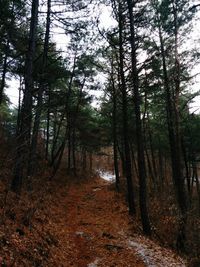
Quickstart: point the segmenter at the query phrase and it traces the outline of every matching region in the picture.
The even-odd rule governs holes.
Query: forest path
[[[61,205],[58,205],[58,209],[54,211],[55,215],[56,230],[60,245],[59,248],[55,248],[54,252],[60,260],[63,258],[62,262],[62,266],[87,267],[103,266],[108,267],[114,266],[123,267],[128,266],[133,267],[135,266],[142,267],[146,266],[140,258],[132,247],[125,243],[124,236],[122,235],[122,231],[126,231],[130,226],[129,218],[126,206],[121,195],[112,190],[110,184],[102,179],[96,178],[85,182],[75,183],[71,183],[64,198],[63,196]],[[66,206],[65,213],[63,215],[63,206]],[[64,188],[62,194],[64,197]]]
[[[72,183],[68,189],[66,195],[63,199],[61,205],[59,205],[56,213],[61,213],[54,218],[61,218],[56,223],[57,232],[59,235],[59,242],[63,248],[54,253],[58,254],[60,261],[63,257],[62,266],[87,267],[112,267],[116,266],[121,267],[142,267],[146,266],[151,267],[167,267],[172,266],[180,267],[186,266],[182,260],[176,256],[170,251],[162,248],[145,238],[130,234],[133,232],[133,223],[128,215],[127,208],[122,195],[115,192],[109,183],[99,178],[95,178],[82,183]],[[64,205],[66,207],[65,214],[62,214]]]

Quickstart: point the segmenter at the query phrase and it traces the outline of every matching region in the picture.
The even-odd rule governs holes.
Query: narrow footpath
[[[66,193],[66,188],[62,188],[61,192],[58,192],[59,196],[59,203],[55,203],[55,208],[51,212],[53,217],[49,226],[56,234],[59,244],[51,250],[52,256],[49,257],[48,266],[62,266],[67,267],[71,266],[78,267],[129,267],[142,267],[146,266],[151,267],[182,267],[186,266],[185,262],[171,251],[160,247],[153,242],[139,235],[134,235],[133,223],[128,215],[128,212],[122,196],[114,191],[110,183],[99,178],[95,178],[84,182],[70,184]]]

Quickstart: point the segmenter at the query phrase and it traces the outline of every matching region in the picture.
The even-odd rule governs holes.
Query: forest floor
[[[21,213],[11,208],[9,201],[14,201],[11,194],[9,200],[3,212],[4,218],[0,227],[0,266],[29,266],[68,267],[72,266],[77,267],[94,267],[98,266],[103,267],[135,267],[133,266],[142,267],[146,266],[151,267],[183,267],[187,265],[182,259],[170,250],[161,247],[154,242],[146,238],[139,234],[137,227],[129,216],[126,203],[122,194],[116,193],[112,184],[97,177],[88,179],[71,179],[72,181],[62,184],[46,192],[38,202],[37,209],[24,208],[23,202],[17,204],[23,206]],[[24,219],[31,217],[31,223]],[[27,203],[25,195],[23,201]],[[22,216],[26,210],[30,211]]]

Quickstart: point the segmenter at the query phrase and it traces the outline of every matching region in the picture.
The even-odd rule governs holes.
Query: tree
[[[136,213],[134,196],[132,178],[131,162],[130,149],[128,139],[128,126],[127,121],[128,123],[127,110],[127,90],[125,77],[124,72],[124,59],[123,38],[123,14],[121,2],[119,0],[118,7],[118,14],[119,36],[119,69],[120,85],[120,89],[122,94],[122,98],[123,120],[123,132],[124,150],[125,164],[125,168],[127,184],[128,195],[129,213],[133,215],[134,214]]]
[[[138,164],[139,175],[140,189],[140,205],[142,222],[143,226],[143,230],[145,234],[150,235],[151,233],[151,229],[150,225],[148,212],[147,208],[146,191],[146,169],[145,165],[144,146],[144,140],[142,126],[141,117],[140,104],[139,85],[137,65],[136,50],[135,31],[133,11],[133,6],[131,1],[127,0],[128,9],[129,17],[130,32],[131,54],[131,63],[132,71],[134,103],[136,123],[136,134],[137,142]]]
[[[22,32],[23,24],[24,20],[23,18],[26,13],[26,8],[22,0],[5,1],[3,0],[0,4],[1,13],[0,26],[1,24],[0,31],[1,44],[0,47],[0,70],[1,74],[0,85],[0,106],[4,99],[4,91],[6,84],[6,77],[9,73],[13,72],[14,67],[15,67],[13,63],[17,60],[18,55],[17,57],[16,53],[18,53],[16,45],[18,39]],[[20,25],[19,23],[20,20]]]
[[[182,155],[182,149],[181,142],[182,138],[180,116],[180,105],[181,83],[182,68],[179,56],[179,35],[182,28],[186,29],[184,26],[191,20],[192,16],[189,11],[189,3],[186,1],[163,1],[160,3],[154,1],[155,15],[159,34],[163,71],[163,79],[165,91],[167,117],[169,140],[171,152],[172,172],[177,197],[177,201],[181,212],[180,227],[177,239],[177,246],[182,250],[184,249],[185,237],[185,226],[187,218],[187,212],[188,206],[183,174]],[[168,33],[168,38],[171,38],[171,43],[173,43],[172,53],[174,62],[173,65],[173,69],[174,75],[171,83],[169,76],[170,74],[170,67],[167,63],[166,55],[167,51],[166,42],[163,37],[164,33]]]
[[[35,55],[35,50],[37,30],[38,16],[38,12],[39,0],[32,1],[31,17],[29,37],[29,44],[26,58],[25,69],[25,88],[22,108],[21,113],[21,121],[20,130],[17,137],[17,147],[15,164],[13,181],[11,186],[12,190],[16,191],[20,191],[22,185],[22,181],[24,174],[24,166],[25,158],[27,158],[29,154],[30,143],[31,133],[32,111],[32,94],[34,86],[33,83],[33,63]]]
[[[43,95],[45,84],[44,74],[47,66],[48,55],[49,45],[50,26],[51,22],[50,20],[51,10],[51,0],[47,0],[47,9],[46,26],[45,37],[43,50],[42,63],[42,67],[40,82],[38,92],[38,98],[37,102],[35,119],[33,128],[33,132],[32,137],[30,149],[29,160],[28,168],[27,173],[28,176],[32,176],[34,172],[35,158],[35,153],[36,155],[38,137],[40,121],[41,117],[42,109]]]

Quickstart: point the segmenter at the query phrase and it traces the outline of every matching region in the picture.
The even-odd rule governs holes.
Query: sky
[[[68,44],[70,39],[69,38],[65,33],[64,29],[61,28],[63,27],[55,27],[55,25],[52,29],[51,36],[52,40],[57,43],[56,44],[57,50],[59,50],[63,51],[63,56],[65,55],[64,51],[66,51],[67,44]],[[99,14],[99,23],[100,27],[107,28],[116,23],[112,17],[111,16],[111,8],[104,5],[100,5],[99,7],[98,5],[98,10],[95,11],[95,16]],[[19,86],[19,80],[18,80],[14,78],[6,79],[7,87],[5,91],[10,100],[12,107],[17,107],[18,105],[18,100],[19,90],[18,92]],[[93,91],[95,90],[91,91],[91,95],[94,95],[93,106],[97,106],[99,101],[98,100],[102,95],[102,91]],[[98,78],[102,83],[102,87],[105,79],[104,75],[99,73]],[[43,8],[42,11],[44,10]]]
[[[112,18],[111,13],[111,8],[107,6],[103,5],[99,5],[94,12],[94,16],[99,16],[99,28],[108,28],[112,25],[116,25],[116,21]],[[66,35],[64,30],[60,27],[54,26],[52,30],[52,38],[54,42],[55,40],[56,44],[58,50],[66,51],[67,44],[69,43],[69,37]],[[13,78],[6,81],[8,86],[6,89],[6,93],[10,100],[13,107],[17,107],[18,103],[18,97],[19,81]],[[195,47],[199,48],[200,33],[199,28],[199,21],[194,22],[194,31],[192,39],[188,40],[186,45]],[[190,105],[190,112],[200,113],[200,96],[197,96]],[[200,90],[200,75],[197,75],[192,86],[190,86],[191,91],[195,92]],[[90,91],[90,94],[95,96],[93,103],[93,106],[97,106],[99,101],[98,98],[102,96],[102,91]],[[192,75],[195,75],[200,72],[200,64],[197,64],[192,71]],[[98,78],[101,82],[103,88],[103,84],[106,79],[103,74],[99,74]]]

